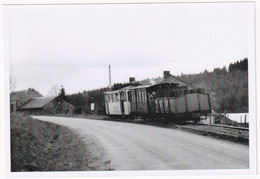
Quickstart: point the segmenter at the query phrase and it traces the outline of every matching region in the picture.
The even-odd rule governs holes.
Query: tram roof
[[[128,86],[114,90],[108,91],[104,93],[111,93],[123,91],[135,89],[141,89],[150,88],[155,86],[164,85],[179,85],[179,83],[165,82],[161,82],[159,83],[147,85],[130,86]],[[182,85],[180,86],[184,86],[186,85]]]
[[[137,89],[146,88],[150,88],[155,86],[164,85],[179,85],[179,83],[165,82],[159,82],[161,83],[157,83],[149,85],[143,85],[130,88],[131,89]]]

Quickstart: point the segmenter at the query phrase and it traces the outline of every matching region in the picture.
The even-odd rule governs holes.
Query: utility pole
[[[109,65],[109,89],[111,89],[111,65]]]

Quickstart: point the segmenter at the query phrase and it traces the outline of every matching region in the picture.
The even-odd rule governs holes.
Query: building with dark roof
[[[194,85],[184,81],[184,80],[181,79],[175,76],[170,74],[170,71],[164,71],[163,74],[163,78],[160,82],[159,80],[159,83],[166,82],[175,83],[180,85],[178,86],[184,86],[188,88],[189,89],[195,89],[198,87]]]
[[[26,103],[31,99],[34,97],[43,97],[39,92],[33,89],[30,88],[26,90],[16,91],[11,93],[10,96],[10,108],[11,112],[16,112],[17,108],[18,109]]]
[[[29,90],[25,90],[11,93],[11,98],[10,96],[11,104],[11,112],[15,112],[17,111],[22,112],[26,114],[40,115],[51,114],[72,114],[74,110],[74,105],[70,104],[64,97],[60,96],[43,97],[40,93],[32,89],[27,89]],[[19,104],[17,105],[14,104]]]

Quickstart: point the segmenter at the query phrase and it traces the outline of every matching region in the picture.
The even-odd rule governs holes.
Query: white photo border
[[[0,106],[2,138],[1,143],[1,158],[3,159],[1,163],[2,177],[5,178],[62,178],[67,177],[71,178],[94,177],[102,178],[113,177],[140,177],[155,178],[163,176],[164,178],[176,176],[181,179],[183,176],[191,178],[201,176],[206,177],[210,176],[211,177],[223,178],[225,175],[229,178],[251,178],[258,177],[259,166],[258,165],[259,156],[256,149],[259,149],[259,138],[257,137],[259,134],[259,123],[255,119],[252,123],[250,120],[250,153],[250,169],[240,170],[197,170],[187,171],[189,170],[177,171],[125,171],[95,172],[10,172],[10,124],[7,119],[10,119],[9,108],[9,62],[5,58],[5,54],[1,53],[1,98],[1,108]],[[250,117],[257,119],[258,115],[259,107],[257,103],[259,104],[259,95],[256,94],[259,87],[259,72],[258,74],[259,66],[257,59],[259,53],[256,47],[259,46],[259,34],[257,34],[257,28],[259,31],[259,23],[256,23],[259,18],[259,13],[256,8],[260,6],[257,1],[227,1],[230,2],[252,2],[255,7],[255,17],[249,24],[255,26],[254,27],[250,33],[248,39],[250,39],[249,46],[249,54],[248,58],[254,60],[249,60],[249,103]],[[151,0],[133,1],[120,0],[112,1],[113,0],[106,1],[98,0],[100,1],[72,0],[44,0],[39,0],[36,2],[32,0],[3,0],[1,6],[16,4],[22,5],[35,4],[47,4],[70,5],[74,4],[111,3],[183,3],[196,2],[194,3],[207,2],[209,3],[214,2],[228,2],[226,1],[175,1],[171,0],[165,1],[155,1]],[[3,52],[3,41],[1,40],[1,52]],[[1,34],[1,39],[4,39],[2,33]],[[2,23],[1,25],[1,32],[2,32]],[[218,173],[222,173],[219,177]],[[233,175],[235,172],[236,176]]]

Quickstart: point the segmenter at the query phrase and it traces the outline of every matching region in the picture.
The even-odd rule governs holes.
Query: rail
[[[221,127],[229,128],[243,130],[249,130],[249,128],[241,127],[227,125],[215,124],[207,124],[199,123],[199,125],[207,125]]]
[[[213,124],[201,124],[203,125],[197,124],[190,124],[186,125],[179,125],[176,127],[181,128],[187,131],[199,134],[206,135],[218,138],[220,138],[233,141],[242,143],[247,144],[249,143],[249,132],[248,128],[239,127],[223,125]]]

